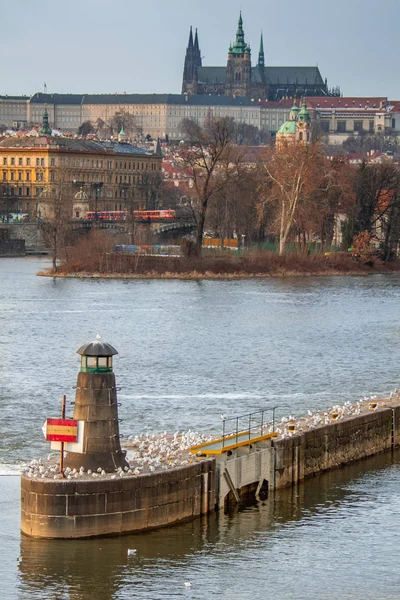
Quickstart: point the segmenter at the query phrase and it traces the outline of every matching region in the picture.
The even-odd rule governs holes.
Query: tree
[[[89,120],[84,122],[83,122],[78,129],[78,134],[84,136],[89,135],[87,134],[95,133],[95,129],[91,121]]]
[[[99,138],[110,135],[109,134],[109,128],[105,121],[100,118],[99,118],[95,121],[94,125],[94,129]]]
[[[241,122],[236,124],[234,129],[235,135],[235,140],[236,144],[241,145],[249,145],[256,146],[260,144],[261,134],[260,136],[260,131],[256,126]]]
[[[147,210],[153,210],[157,209],[159,201],[160,192],[163,184],[163,180],[160,172],[152,172],[146,171],[142,174],[139,186],[141,194],[141,200],[144,201],[144,208]]]
[[[388,214],[392,206],[399,203],[400,179],[400,173],[398,167],[389,160],[387,160],[379,164],[369,164],[364,160],[359,166],[355,174],[354,189],[356,197],[355,234],[365,231],[372,233],[378,221]]]
[[[49,183],[47,188],[44,190],[39,198],[38,206],[40,213],[39,221],[44,243],[50,249],[52,258],[53,273],[56,273],[58,267],[57,263],[62,252],[65,251],[67,236],[71,229],[70,222],[70,217],[72,210],[72,201],[73,191],[69,183],[68,184],[65,170],[61,169],[56,173],[60,181]]]
[[[123,130],[128,138],[133,137],[142,136],[143,132],[142,127],[138,123],[136,118],[132,115],[123,111],[117,111],[114,115],[110,120],[108,124],[110,129],[110,133],[115,137]]]
[[[230,165],[230,157],[234,136],[234,127],[233,120],[228,118],[214,119],[211,115],[203,128],[197,122],[187,119],[183,120],[182,125],[186,140],[182,153],[183,161],[193,180],[193,195],[191,202],[197,227],[195,251],[197,255],[201,255],[205,222],[210,202],[226,183],[231,174]]]
[[[279,255],[285,254],[287,240],[297,219],[308,203],[315,199],[317,192],[323,188],[327,162],[323,154],[322,147],[319,143],[308,145],[298,142],[292,142],[281,143],[280,147],[270,154],[264,166],[265,178],[263,184],[264,192],[262,200],[263,204],[272,204],[276,215],[277,232],[279,236]]]

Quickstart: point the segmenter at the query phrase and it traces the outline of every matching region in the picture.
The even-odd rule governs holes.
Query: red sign
[[[57,419],[51,418],[46,420],[46,440],[50,441],[65,442],[76,442],[78,437],[78,421],[69,419]]]

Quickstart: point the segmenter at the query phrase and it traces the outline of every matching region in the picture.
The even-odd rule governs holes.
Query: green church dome
[[[277,133],[277,134],[282,135],[292,135],[296,134],[296,121],[294,120],[288,120],[290,121],[286,121],[283,125],[282,124]]]

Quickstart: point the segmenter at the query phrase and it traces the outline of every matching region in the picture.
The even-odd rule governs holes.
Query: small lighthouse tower
[[[120,446],[117,403],[117,395],[114,375],[112,365],[114,355],[118,354],[117,350],[98,336],[95,341],[85,344],[76,352],[81,355],[81,369],[77,377],[76,396],[73,418],[84,422],[84,427],[82,453],[74,452],[68,452],[64,462],[65,467],[80,469],[81,465],[86,469],[96,470],[100,467],[107,472],[112,472],[119,467],[123,468],[128,465]]]

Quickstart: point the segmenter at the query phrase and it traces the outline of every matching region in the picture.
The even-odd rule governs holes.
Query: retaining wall
[[[188,466],[152,474],[114,479],[76,480],[45,480],[31,479],[22,474],[21,481],[21,529],[24,534],[35,537],[54,538],[79,538],[109,535],[124,534],[152,529],[188,520],[215,510],[215,487],[216,477],[214,460],[206,460]]]
[[[275,452],[274,483],[273,487],[278,488],[293,484],[306,478],[385,451],[400,445],[400,407],[386,408],[357,416],[304,432],[300,435],[289,438],[274,440],[273,447]]]

